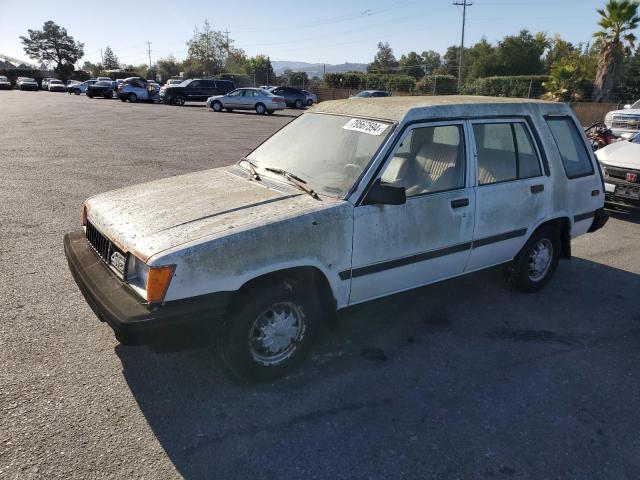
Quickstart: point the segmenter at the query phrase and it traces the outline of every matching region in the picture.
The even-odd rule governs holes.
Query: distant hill
[[[304,71],[311,78],[315,76],[322,77],[322,76],[326,68],[326,73],[340,73],[350,71],[355,71],[366,72],[367,64],[359,63],[345,63],[336,65],[332,64],[313,63],[294,61],[272,61],[271,63],[277,75],[281,75],[286,69],[290,69],[294,71]]]

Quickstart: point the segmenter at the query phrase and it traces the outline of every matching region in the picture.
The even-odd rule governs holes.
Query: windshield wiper
[[[255,164],[252,161],[245,157],[243,157],[239,163],[243,162],[243,161],[247,163],[249,166],[249,170],[251,174],[251,175],[255,180],[260,181],[260,177],[255,168]]]
[[[265,170],[281,175],[287,179],[291,183],[298,187],[301,190],[307,193],[314,198],[319,200],[319,196],[313,189],[308,186],[306,181],[297,176],[286,171],[282,169],[276,168],[266,167]]]

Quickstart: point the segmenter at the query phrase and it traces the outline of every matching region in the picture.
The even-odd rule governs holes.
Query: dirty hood
[[[285,218],[330,207],[340,201],[324,197],[319,201],[304,193],[285,185],[271,184],[249,180],[239,167],[232,166],[184,175],[128,187],[98,195],[86,201],[88,220],[120,248],[126,252],[130,252],[145,261],[163,251],[189,242],[231,234],[248,227],[262,225]]]
[[[633,143],[629,141],[621,140],[596,151],[596,156],[601,163],[614,167],[640,170],[640,144]]]

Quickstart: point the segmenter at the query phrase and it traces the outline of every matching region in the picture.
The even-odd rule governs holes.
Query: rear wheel
[[[311,107],[313,104],[313,100],[309,99],[307,101],[307,106]]]
[[[532,236],[515,258],[507,267],[506,272],[508,281],[516,288],[524,292],[535,292],[543,288],[550,280],[558,264],[560,255],[560,236],[557,229],[548,224],[539,228]]]
[[[223,108],[222,103],[219,101],[214,101],[211,106],[212,110],[215,112],[221,112]]]
[[[259,285],[244,293],[241,300],[225,326],[220,351],[225,365],[240,378],[247,380],[269,380],[284,375],[303,360],[312,344],[321,319],[321,309],[315,296],[295,281],[282,281]]]
[[[275,113],[275,110],[267,110],[267,114],[272,115]]]
[[[264,115],[267,111],[267,110],[264,104],[260,103],[259,103],[255,105],[255,110],[258,115]]]
[[[72,90],[72,92],[76,95],[80,95],[81,93],[80,89],[76,89],[78,88]]]
[[[90,93],[87,93],[86,97],[87,96],[89,98],[94,98],[94,95]]]
[[[185,103],[185,97],[182,95],[177,95],[173,97],[173,101],[174,105],[179,106],[183,106]]]
[[[295,101],[295,108],[300,109],[302,109],[304,106],[304,104],[302,100],[299,99]]]
[[[136,103],[138,100],[138,98],[136,94],[134,93],[129,93],[128,97],[126,98],[132,103]]]

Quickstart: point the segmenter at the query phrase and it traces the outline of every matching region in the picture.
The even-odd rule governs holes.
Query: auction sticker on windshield
[[[380,136],[387,128],[388,124],[368,120],[358,119],[351,119],[342,129],[356,131],[372,135]]]

